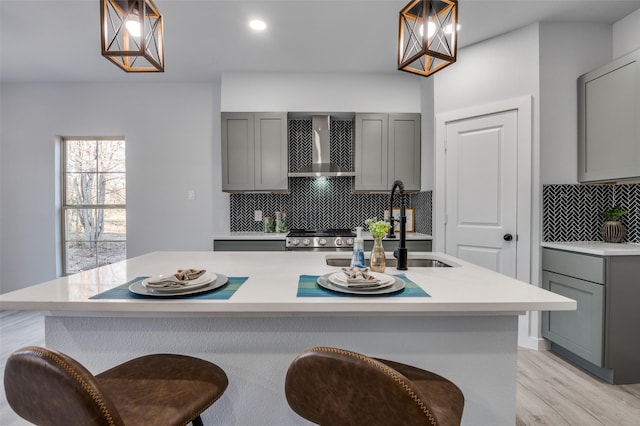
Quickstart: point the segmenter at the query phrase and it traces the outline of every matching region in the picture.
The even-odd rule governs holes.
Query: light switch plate
[[[255,210],[254,213],[254,220],[257,221],[262,221],[263,217],[262,212],[261,210]]]
[[[191,189],[192,190],[188,190],[187,195],[187,199],[192,201],[196,199],[195,192],[195,190]]]

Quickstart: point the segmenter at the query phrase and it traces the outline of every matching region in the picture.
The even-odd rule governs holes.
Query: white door
[[[510,110],[455,120],[446,123],[445,156],[446,160],[445,203],[445,252],[451,255],[512,277],[516,277],[516,243],[518,192],[518,110]]]

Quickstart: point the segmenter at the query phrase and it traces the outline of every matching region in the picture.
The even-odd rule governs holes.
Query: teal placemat
[[[149,277],[142,276],[134,279],[124,284],[91,297],[89,299],[123,299],[127,300],[140,299],[166,300],[177,299],[186,299],[184,298],[203,300],[225,300],[230,298],[235,292],[249,277],[228,277],[228,283],[221,287],[212,291],[204,293],[190,295],[165,297],[160,297],[140,295],[129,291],[129,287],[132,283]]]
[[[353,297],[351,296],[359,297],[359,295],[338,292],[326,289],[317,284],[318,275],[300,275],[298,285],[297,297]],[[392,293],[376,295],[367,294],[366,297],[432,297],[415,283],[409,279],[403,274],[395,274],[394,276],[405,281],[405,287],[400,291]]]

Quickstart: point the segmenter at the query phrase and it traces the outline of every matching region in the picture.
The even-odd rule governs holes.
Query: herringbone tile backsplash
[[[600,228],[605,219],[599,213],[617,204],[630,213],[621,219],[627,228],[626,241],[640,244],[640,183],[629,185],[543,185],[543,241],[601,241]]]
[[[292,229],[297,228],[306,229],[353,228],[357,226],[363,226],[366,219],[371,217],[384,218],[384,213],[389,207],[389,193],[371,194],[353,193],[354,177],[332,177],[323,179],[311,178],[289,178],[289,194],[269,194],[251,193],[230,194],[230,232],[258,232],[263,230],[263,221],[254,221],[254,210],[261,210],[263,214],[273,216],[276,210],[283,210],[287,212],[287,228]],[[312,119],[289,119],[288,129],[289,143],[289,171],[295,171],[312,163]],[[330,136],[330,154],[332,162],[349,170],[353,170],[353,124],[352,120],[336,119],[331,117]],[[432,191],[406,195],[406,206],[414,208],[414,232],[431,234]],[[395,208],[400,206],[399,197],[395,198]]]
[[[290,194],[263,194],[259,193],[239,194],[230,194],[230,232],[259,232],[263,230],[263,222],[254,220],[254,210],[261,210],[263,214],[273,216],[277,210],[287,211],[287,228],[316,229],[343,228],[352,229],[358,226],[363,226],[366,219],[372,217],[383,218],[385,210],[389,209],[389,194],[364,194],[352,192],[353,178],[344,177],[322,179],[310,178],[290,178]],[[414,207],[415,232],[431,234],[431,191],[406,195],[407,207]],[[399,207],[400,204],[396,196],[395,207]]]

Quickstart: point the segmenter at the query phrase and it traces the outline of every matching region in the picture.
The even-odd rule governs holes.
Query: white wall
[[[0,289],[0,293],[2,293],[2,258],[3,260],[2,251],[2,241],[4,241],[2,228],[3,230],[3,213],[2,215],[3,207],[2,196],[3,190],[2,181],[3,183],[2,174],[2,151],[3,151],[1,143],[0,143]],[[3,105],[2,103],[3,95],[3,87],[0,83],[0,142],[1,142],[2,138],[2,119],[1,121]]]
[[[219,100],[219,82],[194,84],[6,84],[2,86],[1,113],[1,174],[2,192],[1,292],[5,292],[55,278],[56,272],[56,181],[55,136],[122,136],[126,137],[127,171],[127,193],[128,257],[156,250],[212,250],[212,235],[228,231],[228,197],[221,192]],[[196,193],[196,201],[187,201],[187,191],[193,189]]]
[[[434,179],[435,129],[434,104],[434,77],[428,78],[421,78],[421,150],[421,191],[432,191],[434,187]]]
[[[453,111],[471,106],[484,104],[524,95],[534,95],[537,99],[538,89],[538,23],[509,33],[459,50],[458,61],[434,75],[435,79],[435,114]]]
[[[251,73],[223,73],[221,81],[221,110],[226,112],[241,111],[288,111],[311,112],[420,112],[420,77],[406,73],[380,74],[349,74]]]
[[[617,58],[634,50],[640,48],[640,8],[631,14],[617,22],[613,26],[613,58]]]
[[[540,23],[540,168],[541,184],[577,184],[577,77],[611,61],[611,25],[589,23]]]

